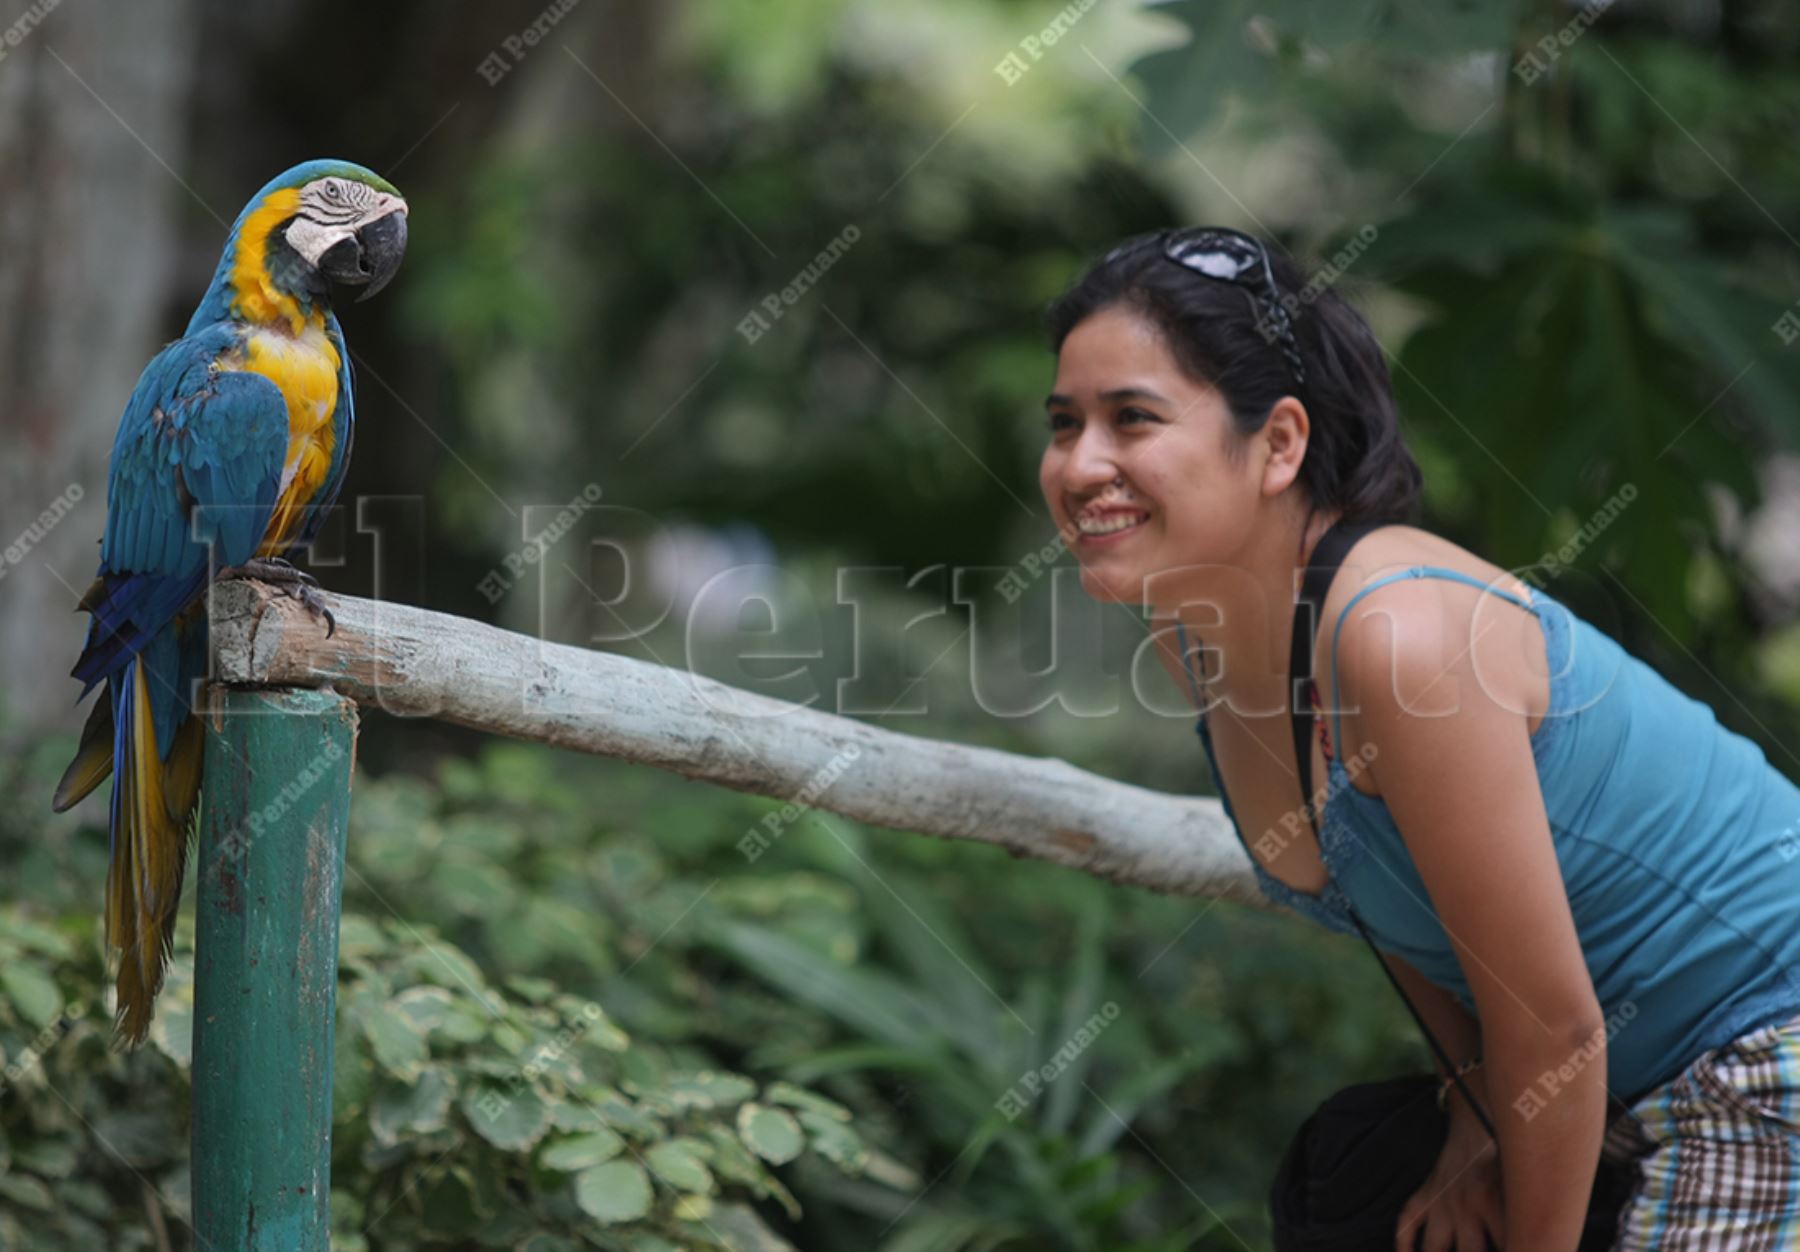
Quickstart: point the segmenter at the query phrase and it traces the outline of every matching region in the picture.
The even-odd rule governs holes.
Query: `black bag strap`
[[[1290,656],[1290,705],[1294,751],[1299,770],[1303,810],[1318,841],[1319,831],[1317,811],[1313,802],[1311,740],[1314,717],[1308,689],[1313,680],[1313,649],[1325,596],[1332,580],[1350,547],[1366,533],[1388,523],[1375,520],[1347,523],[1340,518],[1319,539],[1304,570],[1294,614]],[[1363,922],[1345,900],[1352,920],[1427,1040],[1439,1062],[1492,1138],[1498,1139],[1495,1127],[1430,1029],[1373,942]]]

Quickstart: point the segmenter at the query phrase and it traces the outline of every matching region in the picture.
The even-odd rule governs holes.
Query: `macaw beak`
[[[336,284],[365,287],[357,301],[366,300],[384,288],[397,272],[404,254],[407,240],[406,210],[403,205],[360,228],[353,237],[340,240],[320,257],[318,268]]]

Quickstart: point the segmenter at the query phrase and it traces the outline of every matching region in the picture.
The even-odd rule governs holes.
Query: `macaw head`
[[[361,288],[359,299],[367,299],[387,285],[398,269],[406,247],[408,206],[395,187],[365,167],[342,160],[314,160],[293,167],[271,181],[248,203],[233,232],[239,248],[253,248],[264,274],[256,278],[273,284],[282,294],[316,299],[328,296],[333,287]]]

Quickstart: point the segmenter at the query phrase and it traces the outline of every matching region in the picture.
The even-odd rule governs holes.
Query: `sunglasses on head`
[[[1122,243],[1106,255],[1105,262],[1148,246],[1157,246],[1164,258],[1196,273],[1244,288],[1255,297],[1261,310],[1256,326],[1267,342],[1280,347],[1298,386],[1305,386],[1304,367],[1290,315],[1273,275],[1273,268],[1265,246],[1253,236],[1225,227],[1196,227],[1179,230],[1167,230]]]

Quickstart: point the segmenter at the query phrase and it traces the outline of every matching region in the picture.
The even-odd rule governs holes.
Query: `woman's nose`
[[[1077,440],[1066,465],[1064,477],[1066,488],[1076,491],[1094,490],[1111,482],[1118,477],[1120,471],[1113,449],[1108,441],[1096,434],[1091,426]]]

